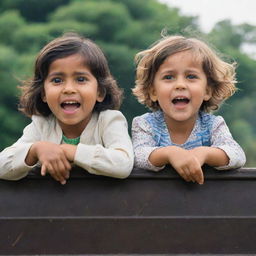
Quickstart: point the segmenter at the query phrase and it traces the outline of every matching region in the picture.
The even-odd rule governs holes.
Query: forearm
[[[214,147],[199,147],[192,150],[191,151],[197,154],[201,160],[201,164],[207,164],[207,165],[215,167],[228,165],[229,161],[229,158],[225,152],[221,149]]]
[[[215,167],[228,165],[229,161],[229,159],[227,155],[222,149],[210,147],[211,148],[208,148],[209,151],[208,156],[206,160],[206,164],[210,165]]]
[[[98,175],[102,175],[107,176],[118,178],[126,178],[130,173],[133,167],[133,158],[134,158],[133,154],[132,147],[126,148],[120,148],[122,147],[114,148],[105,148],[101,145],[97,144],[98,145],[86,145],[80,143],[77,148],[76,154],[75,155],[75,159],[74,163],[81,167],[85,169],[90,173]]]
[[[225,152],[225,153],[228,158],[228,162],[227,160],[226,164],[220,165],[222,164],[215,165],[216,169],[222,170],[229,169],[238,168],[244,165],[246,161],[246,158],[244,153],[242,149],[238,143],[234,140],[224,120],[222,117],[218,116],[213,126],[212,136],[211,141],[211,148],[216,148]]]
[[[25,162],[25,158],[29,149],[31,146],[30,142],[26,144],[15,144],[10,147],[7,148],[0,153],[0,178],[2,179],[13,180],[17,180],[27,175],[27,174],[32,167],[28,166]]]
[[[172,153],[176,150],[177,150],[177,147],[173,146],[167,146],[169,147],[164,147],[158,148],[153,151],[152,152],[149,156],[149,160],[151,164],[157,167],[163,166],[170,163],[170,160],[169,160]]]
[[[149,158],[149,160],[153,162],[151,163],[157,166],[168,164],[172,165],[172,166],[182,177],[184,180],[189,181],[198,182],[199,184],[203,184],[204,180],[203,173],[201,167],[202,165],[196,154],[191,151],[181,148],[177,146],[166,146],[168,147],[163,147],[156,150],[152,152]]]
[[[218,167],[216,167],[217,169],[222,170],[238,168],[243,167],[246,161],[246,158],[244,153],[240,146],[237,144],[238,146],[236,147],[228,145],[219,146],[219,149],[223,150],[226,154],[228,156],[229,160],[227,165],[222,165]]]

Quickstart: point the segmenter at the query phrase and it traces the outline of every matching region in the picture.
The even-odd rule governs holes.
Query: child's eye
[[[77,77],[77,81],[81,83],[82,83],[87,81],[86,77]]]
[[[51,82],[55,84],[58,84],[64,81],[60,78],[58,77],[56,77],[52,79]]]
[[[170,80],[174,79],[174,76],[172,75],[166,75],[162,78],[165,80]]]
[[[190,79],[194,79],[198,78],[196,75],[190,74],[186,76],[188,77],[186,78]]]

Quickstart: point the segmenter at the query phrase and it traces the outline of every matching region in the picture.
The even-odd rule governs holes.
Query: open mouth
[[[173,99],[172,102],[174,105],[181,104],[188,104],[190,100],[188,98],[184,97],[177,97]]]
[[[79,108],[81,104],[79,102],[75,101],[63,101],[65,102],[61,103],[61,107],[66,111],[70,111],[68,112],[72,111],[70,112],[74,111]]]

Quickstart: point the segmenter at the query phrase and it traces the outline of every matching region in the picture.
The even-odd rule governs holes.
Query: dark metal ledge
[[[208,166],[203,166],[204,174],[206,180],[219,179],[232,179],[230,180],[237,179],[256,179],[256,168],[244,168],[228,170],[217,170],[213,168]],[[158,172],[155,172],[142,169],[134,168],[130,175],[127,179],[140,179],[138,178],[147,179],[180,179],[180,177],[172,167],[168,166],[166,168]],[[101,178],[105,179],[107,177],[92,175],[82,169],[82,168],[75,166],[71,173],[71,179],[77,179],[75,178],[84,179],[91,179],[89,178],[97,179]],[[25,179],[52,179],[48,176],[44,177],[40,176],[40,170],[36,167]]]
[[[0,255],[44,255],[137,254],[145,255],[160,254],[256,254],[256,245],[255,241],[256,233],[256,168],[247,168],[225,171],[217,171],[212,168],[204,167],[205,179],[205,185],[184,182],[171,168],[167,168],[158,173],[135,169],[129,178],[122,180],[92,175],[79,168],[74,168],[71,173],[71,177],[66,185],[62,186],[50,177],[41,177],[36,169],[25,178],[19,181],[0,181]]]

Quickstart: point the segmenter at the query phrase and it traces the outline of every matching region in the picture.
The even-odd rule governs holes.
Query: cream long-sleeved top
[[[74,159],[74,164],[83,168],[92,174],[108,176],[118,178],[126,178],[130,173],[133,167],[134,157],[132,143],[128,131],[127,121],[121,112],[116,110],[107,110],[99,113],[93,113],[90,121],[80,136],[80,142],[77,147]],[[17,180],[25,177],[34,166],[29,166],[25,164],[25,159],[32,144],[37,141],[48,141],[58,144],[62,144],[62,130],[53,114],[48,117],[38,116],[34,115],[30,124],[23,129],[23,134],[21,138],[11,146],[3,150],[0,154],[0,178],[8,180]]]

